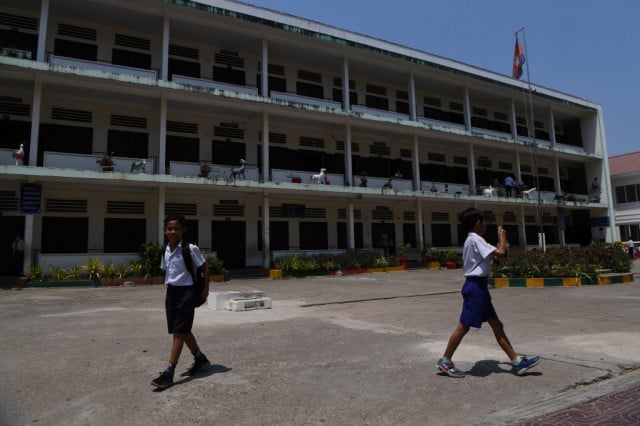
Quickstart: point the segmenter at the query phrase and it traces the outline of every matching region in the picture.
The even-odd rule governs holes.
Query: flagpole
[[[529,56],[526,38],[525,28],[523,27],[515,32],[516,41],[518,38],[518,33],[522,33],[524,42],[525,62],[527,74],[528,93],[529,97],[530,123],[530,128],[531,132],[534,164],[535,171],[534,176],[535,181],[537,198],[536,213],[536,218],[538,230],[538,238],[539,248],[546,252],[546,241],[541,220],[541,191],[539,179],[539,174],[537,152],[537,143],[535,135],[534,115],[533,111],[532,88],[529,66]]]

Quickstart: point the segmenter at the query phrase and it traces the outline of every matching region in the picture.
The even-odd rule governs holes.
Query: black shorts
[[[194,317],[195,308],[194,303],[194,286],[177,286],[167,285],[167,289],[165,303],[168,331],[169,334],[186,334],[190,333],[192,328]]]

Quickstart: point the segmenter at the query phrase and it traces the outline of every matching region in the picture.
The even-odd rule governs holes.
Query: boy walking
[[[471,207],[460,214],[460,220],[464,228],[469,232],[463,247],[463,258],[465,281],[462,291],[463,299],[463,306],[459,324],[450,337],[443,356],[437,362],[437,370],[457,379],[465,376],[464,372],[456,368],[452,360],[453,355],[464,337],[471,327],[480,328],[483,322],[488,322],[492,329],[498,343],[509,358],[517,375],[523,375],[531,368],[539,364],[540,356],[527,357],[516,353],[504,331],[503,323],[499,319],[491,301],[491,297],[486,284],[491,273],[491,266],[494,256],[504,256],[507,250],[506,232],[502,227],[498,227],[499,244],[497,248],[487,243],[483,237],[486,231],[486,225],[482,212]]]
[[[198,246],[190,244],[183,240],[183,236],[186,231],[186,218],[181,215],[168,215],[164,221],[164,233],[168,240],[167,246],[163,253],[160,267],[166,271],[165,284],[167,289],[165,303],[168,332],[173,336],[168,368],[150,383],[159,389],[164,389],[173,385],[174,372],[185,343],[195,358],[190,368],[181,375],[184,376],[194,376],[210,365],[209,359],[201,352],[191,329],[193,324],[196,302],[198,298],[206,299],[209,291],[208,282],[204,287],[201,294],[195,294],[195,288],[192,273],[187,269],[183,256],[182,246],[187,244],[194,268],[203,269],[207,278],[207,264]]]

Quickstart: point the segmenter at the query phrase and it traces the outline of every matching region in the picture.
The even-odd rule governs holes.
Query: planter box
[[[386,267],[378,267],[376,268],[370,268],[369,267],[368,272],[372,273],[387,272]]]
[[[132,281],[137,285],[151,285],[164,284],[164,277],[139,277],[137,278],[133,278]]]
[[[439,269],[441,265],[440,262],[434,261],[429,261],[425,262],[425,267],[428,269]]]
[[[269,278],[274,279],[281,279],[283,275],[282,274],[282,270],[278,269],[270,269],[269,272]]]
[[[224,278],[224,274],[211,274],[213,275],[209,275],[209,281],[216,282],[221,282],[225,281]]]
[[[404,272],[406,269],[406,267],[402,265],[399,265],[395,266],[390,266],[385,268],[387,272]]]
[[[121,286],[125,283],[125,279],[112,279],[102,278],[100,282],[102,286]]]
[[[27,287],[47,287],[45,288],[54,287],[95,287],[100,285],[100,281],[94,280],[65,280],[63,281],[31,281],[27,282]]]

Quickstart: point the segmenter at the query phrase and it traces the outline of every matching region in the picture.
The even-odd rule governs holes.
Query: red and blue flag
[[[513,60],[512,77],[518,79],[520,79],[523,73],[523,66],[526,60],[524,52],[520,43],[516,36],[515,48]]]

